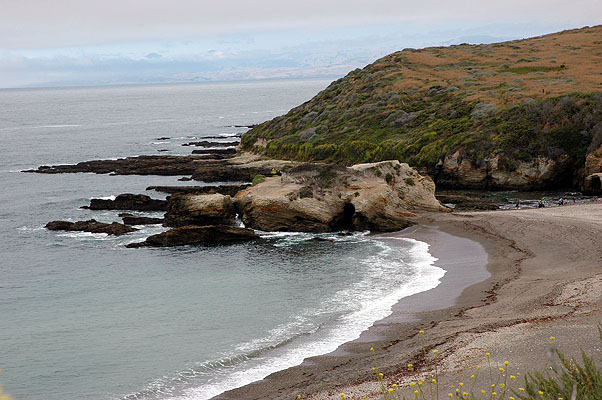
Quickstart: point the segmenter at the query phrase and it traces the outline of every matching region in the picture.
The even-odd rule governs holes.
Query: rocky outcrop
[[[124,225],[142,225],[157,224],[161,224],[165,221],[163,218],[158,218],[139,216],[126,213],[122,213],[117,216],[122,218]]]
[[[251,182],[256,174],[271,175],[273,171],[299,164],[291,161],[272,160],[256,155],[244,154],[227,159],[217,159],[219,155],[211,159],[203,156],[147,156],[131,157],[115,160],[97,160],[84,162],[72,165],[42,166],[35,170],[28,170],[23,172],[45,173],[49,174],[91,172],[101,174],[109,173],[117,175],[189,175],[195,180],[210,182]]]
[[[89,206],[81,207],[93,210],[125,210],[148,211],[167,211],[167,201],[165,200],[153,199],[146,195],[136,194],[119,194],[114,200],[106,199],[91,199]]]
[[[54,221],[50,222],[45,226],[47,230],[58,231],[79,231],[95,233],[106,233],[106,234],[119,236],[127,233],[137,231],[137,229],[115,222],[110,224],[106,223],[102,223],[92,219],[87,221],[79,221],[75,222],[63,221]]]
[[[207,155],[212,155],[231,156],[235,155],[238,151],[234,148],[223,148],[219,149],[196,149],[192,151],[192,154]]]
[[[499,156],[492,156],[485,159],[481,165],[475,165],[469,158],[464,158],[461,149],[447,157],[438,164],[435,174],[435,181],[439,187],[453,188],[497,190],[540,190],[562,186],[562,182],[566,180],[566,186],[570,186],[573,172],[566,157],[560,157],[556,160],[540,157],[530,161],[510,161]]]
[[[586,156],[584,178],[581,190],[584,194],[591,195],[602,195],[602,145],[590,153]]]
[[[586,156],[585,167],[585,176],[597,173],[602,173],[602,145],[595,150],[590,153]]]
[[[51,174],[64,173],[78,173],[83,172],[90,173],[105,174],[110,173],[118,175],[162,175],[166,176],[181,175],[191,175],[196,169],[196,162],[203,159],[201,157],[189,156],[139,156],[113,160],[95,160],[82,162],[75,164],[48,166],[41,166],[35,170],[27,170],[22,172],[30,172]]]
[[[236,146],[240,144],[238,141],[226,142],[203,141],[202,141],[198,141],[194,142],[191,142],[182,144],[182,146],[187,146],[208,147],[231,147]]]
[[[588,195],[602,195],[602,173],[595,173],[587,176],[584,180],[583,186],[582,188],[583,194]]]
[[[195,194],[209,194],[220,193],[218,194],[233,196],[237,193],[249,187],[251,184],[242,184],[238,185],[229,185],[207,186],[150,186],[145,189],[148,190],[154,190],[160,192],[172,194],[178,193]]]
[[[226,196],[217,194],[196,195],[186,194],[175,194],[170,196],[164,224],[167,226],[178,227],[188,225],[233,225],[235,221],[235,209],[230,196]]]
[[[144,242],[129,244],[125,247],[132,248],[151,246],[156,247],[166,247],[205,243],[218,242],[233,242],[254,240],[257,236],[253,230],[244,228],[228,226],[182,226],[184,227],[175,228],[159,234],[148,237]]]
[[[350,230],[393,231],[409,226],[415,210],[443,210],[444,208],[434,197],[434,184],[430,178],[422,176],[408,166],[397,161],[387,161],[378,163],[357,165],[349,168],[322,164],[304,164],[283,172],[281,176],[269,177],[263,182],[237,194],[234,199],[242,219],[246,226],[267,231],[297,231],[318,232]]]

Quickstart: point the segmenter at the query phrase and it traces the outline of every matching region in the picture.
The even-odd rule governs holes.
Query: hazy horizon
[[[143,8],[133,0],[95,2],[59,0],[50,4],[36,0],[17,2],[0,0],[0,88],[80,86],[328,77],[339,77],[356,68],[364,66],[389,53],[410,47],[415,48],[462,43],[488,43],[517,39],[599,24],[597,16],[602,15],[602,3],[590,0],[580,0],[569,5],[557,0],[522,2],[513,0],[500,4],[482,4],[476,7],[468,1],[445,2],[426,0],[418,4],[407,1],[376,0],[368,4],[358,0],[307,1],[302,3],[285,3],[272,0],[259,0],[250,4],[228,0],[215,4],[204,1],[181,0],[174,3],[157,0],[146,1]]]

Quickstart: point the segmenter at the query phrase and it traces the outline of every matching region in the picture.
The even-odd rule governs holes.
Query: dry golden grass
[[[523,40],[483,45],[461,45],[446,47],[435,47],[418,50],[407,49],[384,58],[402,59],[400,73],[396,74],[391,86],[392,90],[400,91],[430,87],[436,85],[457,87],[468,92],[465,101],[479,101],[498,104],[511,104],[526,98],[532,98],[536,100],[572,92],[589,92],[602,90],[602,25],[557,33]]]

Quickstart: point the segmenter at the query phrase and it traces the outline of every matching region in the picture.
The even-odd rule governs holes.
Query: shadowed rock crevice
[[[332,225],[332,229],[336,231],[345,230],[354,230],[354,225],[355,207],[352,203],[348,202],[343,205],[342,213],[338,214],[333,221]]]

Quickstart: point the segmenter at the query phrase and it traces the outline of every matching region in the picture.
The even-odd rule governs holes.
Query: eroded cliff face
[[[584,181],[582,185],[582,190],[584,194],[593,195],[602,195],[602,145],[595,150],[587,155],[585,163]]]
[[[462,157],[461,151],[457,151],[438,164],[434,174],[437,185],[443,187],[496,190],[541,190],[553,187],[558,187],[559,183],[565,181],[567,186],[571,186],[576,175],[570,165],[570,159],[566,156],[561,156],[554,160],[544,157],[538,157],[530,161],[515,161],[511,162],[499,156],[492,156],[485,158],[481,165],[476,165],[468,159]]]
[[[602,144],[597,149],[593,151],[586,156],[585,167],[585,175],[588,175],[598,173],[602,173]]]
[[[267,231],[301,231],[322,232],[344,230],[392,231],[402,229],[412,224],[411,220],[416,210],[428,210],[435,211],[444,209],[434,196],[435,185],[430,178],[421,175],[407,165],[396,161],[386,161],[378,163],[364,164],[347,167],[318,164],[307,164],[282,171],[281,176],[268,177],[264,182],[238,193],[233,199],[246,226]]]

